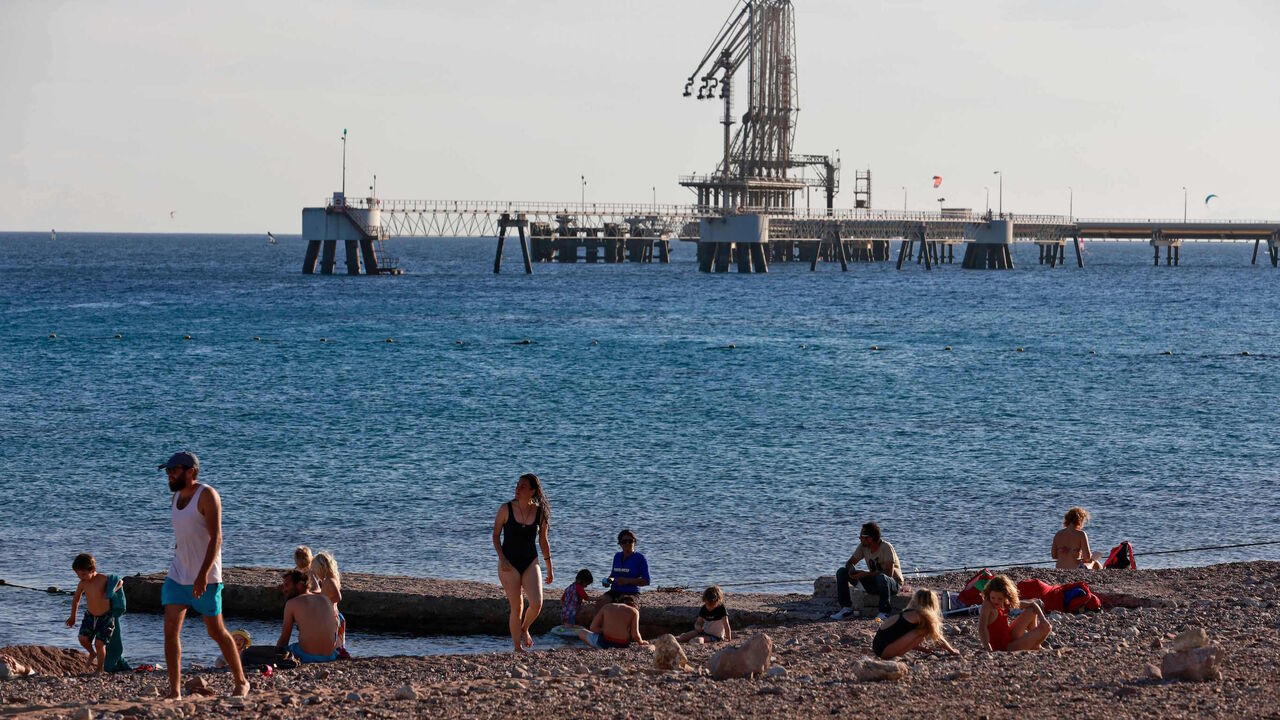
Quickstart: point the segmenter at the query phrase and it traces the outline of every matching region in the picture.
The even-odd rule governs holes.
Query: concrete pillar
[[[321,247],[321,240],[309,240],[305,255],[302,272],[305,274],[314,274]],[[1256,247],[1255,249],[1255,261],[1256,259]]]
[[[336,240],[323,240],[323,251],[321,263],[321,273],[328,275],[333,274],[336,261]]]

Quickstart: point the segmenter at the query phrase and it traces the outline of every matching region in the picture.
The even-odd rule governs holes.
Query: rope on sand
[[[984,564],[960,567],[904,571],[904,575],[919,576],[984,569],[1001,569],[1047,565],[1054,564],[1053,560],[1018,562],[995,564]],[[1263,546],[1280,545],[1280,540],[1264,541],[1168,550],[1141,552],[1135,552],[1134,557],[1165,555]],[[734,587],[788,585],[812,582],[813,578],[799,578],[787,580],[761,581],[749,581],[729,583],[721,583],[719,587]]]

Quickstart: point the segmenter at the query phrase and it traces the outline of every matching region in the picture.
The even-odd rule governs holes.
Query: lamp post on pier
[[[940,197],[936,199],[939,204],[939,215],[941,219],[943,212],[943,204],[947,199]]]
[[[1184,194],[1184,225],[1187,221],[1187,187],[1183,185],[1182,189]]]
[[[652,186],[653,201],[654,213],[657,214],[656,190],[656,186]]]
[[[341,187],[343,199],[343,203],[345,206],[345,160],[347,141],[347,129],[344,128],[341,140],[342,142],[342,176]]]
[[[999,201],[999,213],[1001,218],[1003,218],[1003,205],[1002,201],[1003,195],[1003,176],[1001,170],[997,170],[992,172],[999,177],[999,188],[998,193]]]
[[[581,187],[581,204],[585,209],[585,190],[587,183],[585,179],[585,175],[580,175]]]
[[[989,186],[984,186],[985,196],[985,209],[988,214],[990,210],[989,193]]]
[[[1069,221],[1074,222],[1073,203],[1073,188],[1069,186],[1068,188],[1069,192]]]
[[[902,185],[902,189],[904,194],[904,201],[903,205],[904,215],[907,211],[907,187]]]

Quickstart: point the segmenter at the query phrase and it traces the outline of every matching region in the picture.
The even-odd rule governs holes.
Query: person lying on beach
[[[240,629],[229,632],[235,644],[236,650],[242,657],[242,664],[244,651],[252,645],[251,634],[246,630]],[[219,657],[215,662],[215,668],[228,668],[228,664],[223,658]]]
[[[676,639],[680,642],[692,642],[697,643],[718,642],[724,640],[732,640],[732,631],[726,609],[723,602],[723,594],[719,586],[711,586],[705,590],[702,596],[703,605],[699,609],[694,625],[694,629],[681,635]]]
[[[563,592],[561,600],[561,625],[567,627],[573,627],[577,625],[576,618],[582,603],[592,599],[586,589],[594,580],[592,573],[587,569],[582,569],[577,574],[574,582]]]
[[[926,640],[954,655],[959,655],[959,651],[948,643],[942,633],[938,599],[932,590],[920,589],[914,593],[905,610],[883,622],[873,639],[872,650],[877,657],[887,660],[905,655],[913,649],[931,654],[935,649],[923,647]]]
[[[1051,626],[1039,604],[1034,601],[1021,601],[1016,587],[1007,576],[998,575],[988,582],[983,592],[983,599],[978,624],[980,646],[987,651],[1015,651],[1039,649],[1052,630]],[[1012,623],[1009,619],[1009,612],[1016,608],[1021,608],[1022,612]]]
[[[312,565],[312,572],[311,579],[316,585],[309,584],[309,588],[318,587],[318,592],[328,598],[333,604],[338,623],[338,647],[340,656],[345,648],[345,637],[346,623],[345,618],[337,608],[342,599],[341,584],[341,576],[335,559],[329,551],[322,551],[315,556]]]
[[[882,539],[881,529],[876,522],[868,522],[862,526],[858,546],[846,563],[836,574],[838,601],[842,608],[830,617],[837,620],[843,619],[853,613],[850,584],[857,581],[867,593],[878,595],[878,619],[886,620],[891,609],[891,598],[898,593],[904,582],[898,557],[892,545]],[[867,571],[855,571],[855,565],[861,560],[867,564]]]
[[[639,626],[639,613],[634,596],[624,595],[618,601],[604,605],[593,619],[589,630],[579,628],[577,634],[584,642],[598,649],[625,649],[633,642],[643,647],[650,644],[641,637]]]
[[[111,608],[108,596],[108,579],[106,575],[97,572],[94,555],[82,552],[73,559],[72,567],[79,579],[73,598],[70,615],[66,622],[67,627],[74,627],[80,599],[85,599],[85,612],[78,636],[79,642],[89,654],[89,662],[95,672],[102,672],[106,658],[106,646],[116,631],[116,618],[110,612]],[[121,580],[112,592],[119,590]]]
[[[296,569],[285,572],[281,587],[286,600],[282,632],[275,646],[280,649],[286,649],[303,663],[316,663],[332,661],[338,659],[338,621],[333,603],[324,594],[308,592],[309,577]],[[298,633],[298,641],[290,644],[290,639],[296,625]]]
[[[1057,532],[1052,541],[1051,556],[1056,562],[1056,569],[1101,569],[1099,558],[1094,556],[1089,545],[1088,537],[1083,528],[1091,516],[1083,507],[1071,507],[1064,516],[1062,529]]]

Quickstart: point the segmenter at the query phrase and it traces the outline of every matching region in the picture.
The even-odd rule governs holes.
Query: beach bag
[[[1096,611],[1101,609],[1101,600],[1097,595],[1093,594],[1086,582],[1079,582],[1061,586],[1062,590],[1062,603],[1064,612],[1077,613],[1083,610],[1089,610]]]
[[[988,582],[996,576],[989,569],[984,568],[972,577],[966,584],[964,588],[958,595],[958,600],[968,606],[979,605],[982,601],[982,592],[985,588]]]
[[[1134,557],[1133,549],[1130,543],[1126,540],[1111,550],[1108,558],[1104,564],[1104,568],[1109,569],[1136,569],[1136,563]]]

